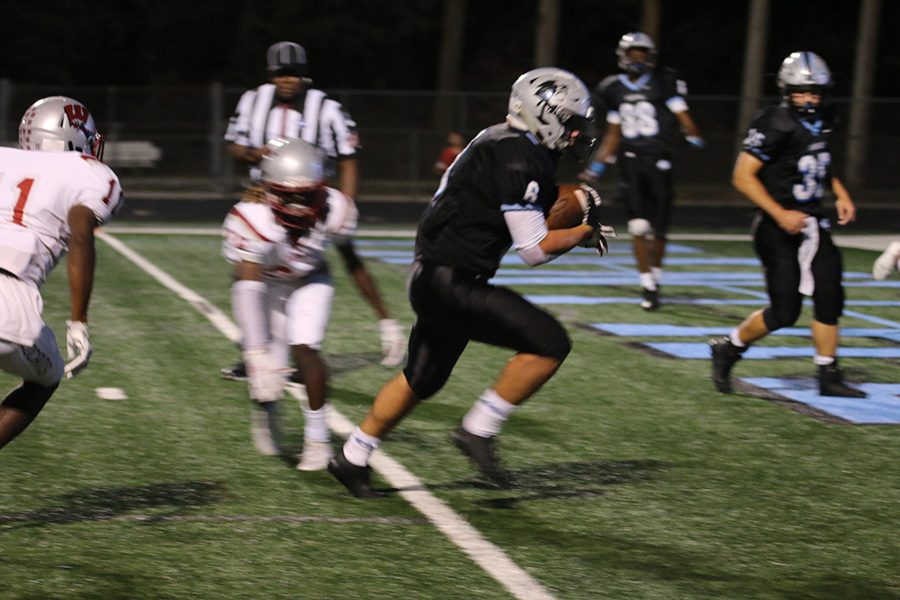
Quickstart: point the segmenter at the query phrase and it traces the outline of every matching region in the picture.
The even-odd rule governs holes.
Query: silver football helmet
[[[648,34],[640,32],[631,32],[623,35],[619,42],[616,50],[616,54],[618,61],[618,67],[626,73],[639,75],[656,66],[657,49],[655,44]],[[641,62],[633,60],[627,53],[632,49],[641,49],[646,50],[648,54],[646,62]]]
[[[268,152],[260,161],[261,181],[267,192],[267,199],[274,212],[276,221],[294,234],[302,234],[312,228],[325,213],[327,194],[325,186],[325,155],[321,149],[305,141],[294,138],[276,138],[267,143]]]
[[[94,120],[87,108],[76,100],[63,96],[54,96],[38,100],[27,109],[20,122],[18,138],[20,147],[26,150],[57,151],[76,151],[102,160],[104,142],[95,125]]]
[[[507,120],[512,127],[532,132],[542,145],[552,150],[564,151],[572,150],[581,161],[590,154],[597,137],[597,131],[592,121],[593,109],[589,90],[581,80],[570,72],[555,67],[536,68],[520,76],[513,85],[509,100]]]
[[[832,84],[831,74],[826,62],[813,52],[801,51],[791,53],[782,63],[777,76],[777,81],[784,102],[787,107],[802,114],[814,115],[824,107],[826,95]],[[790,98],[791,93],[809,92],[822,96],[818,105],[806,104],[797,107]]]

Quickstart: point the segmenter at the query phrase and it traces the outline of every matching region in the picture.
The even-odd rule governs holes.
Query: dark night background
[[[354,2],[346,0],[181,2],[173,1],[121,0],[117,2],[57,3],[19,2],[5,6],[5,26],[0,42],[3,59],[0,76],[18,84],[59,85],[200,85],[215,81],[241,86],[257,83],[264,77],[264,56],[267,45],[283,38],[306,46],[316,85],[327,89],[435,89],[444,3],[437,0],[402,2]],[[735,94],[739,92],[748,3],[743,0],[664,0],[660,36],[661,62],[680,68],[695,94]],[[460,90],[506,90],[518,74],[532,66],[537,1],[468,1]],[[775,0],[771,2],[767,70],[774,72],[781,58],[794,49],[812,49],[827,59],[836,77],[836,96],[849,94],[859,7],[856,1]],[[615,69],[614,46],[623,32],[638,29],[640,0],[562,0],[557,64],[578,73],[589,85]],[[889,75],[900,70],[896,33],[900,20],[900,2],[883,2],[875,87],[875,96],[900,96],[900,78]],[[775,91],[771,81],[765,91]]]

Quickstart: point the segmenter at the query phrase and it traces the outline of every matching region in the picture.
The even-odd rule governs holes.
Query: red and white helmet
[[[277,222],[295,234],[301,234],[313,228],[318,220],[325,217],[327,204],[327,191],[325,187],[325,156],[323,151],[312,144],[296,138],[277,138],[267,142],[268,153],[264,155],[260,163],[261,181],[267,192],[267,198],[274,213]]]
[[[27,109],[22,118],[19,127],[19,146],[26,150],[55,151],[72,151],[102,159],[104,141],[97,129],[93,118],[87,108],[81,103],[71,98],[63,96],[53,96],[38,100]]]

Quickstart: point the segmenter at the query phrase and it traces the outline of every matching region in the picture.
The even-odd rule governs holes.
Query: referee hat
[[[305,48],[295,43],[287,41],[280,41],[270,46],[267,51],[267,71],[270,77],[278,75],[288,75],[300,77],[305,77],[307,74],[307,61]]]

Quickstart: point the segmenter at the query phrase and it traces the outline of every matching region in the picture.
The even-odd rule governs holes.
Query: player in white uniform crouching
[[[247,365],[249,394],[254,407],[251,412],[251,435],[257,451],[265,455],[278,455],[277,401],[281,399],[291,358],[306,388],[309,403],[301,403],[305,419],[303,452],[297,468],[306,471],[325,469],[332,453],[326,416],[327,368],[319,352],[329,318],[334,290],[325,257],[326,244],[338,242],[354,233],[357,225],[357,212],[352,202],[340,191],[324,186],[324,152],[313,145],[298,139],[278,138],[267,143],[269,151],[261,160],[261,187],[248,190],[241,202],[232,208],[223,225],[223,255],[234,267],[231,304],[243,338],[243,357]]]
[[[121,188],[117,176],[102,161],[102,139],[87,108],[71,98],[57,96],[41,99],[26,110],[19,127],[19,149],[0,147],[0,370],[22,378],[22,384],[7,395],[0,407],[0,449],[30,425],[57,388],[63,375],[70,379],[87,366],[92,350],[88,335],[87,314],[95,267],[94,229],[108,221],[121,205]],[[55,265],[68,250],[67,267],[71,304],[70,318],[67,322],[68,363],[63,363],[54,334],[42,319],[43,303],[40,288]]]

